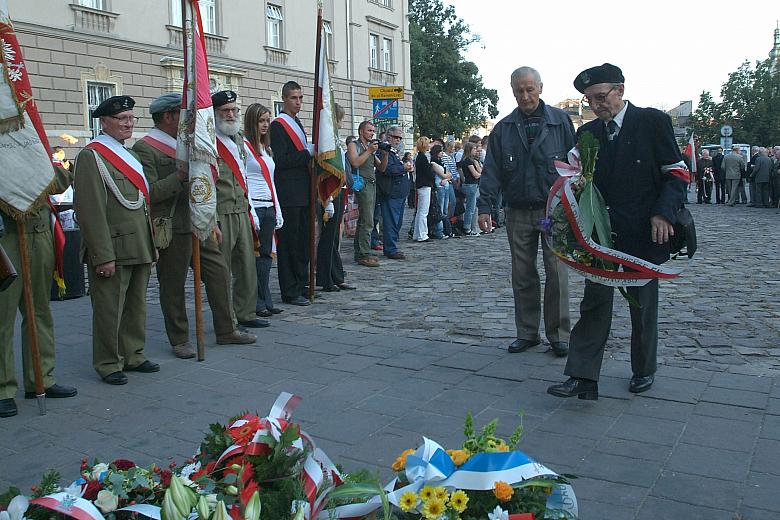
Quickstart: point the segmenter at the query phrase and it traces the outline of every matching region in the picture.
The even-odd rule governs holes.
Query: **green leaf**
[[[593,205],[592,210],[593,219],[598,243],[603,246],[608,248],[612,248],[613,244],[610,219],[609,214],[606,208],[606,204],[597,187],[593,185],[591,190],[593,194],[591,198]]]
[[[587,182],[580,195],[578,202],[580,216],[580,220],[582,227],[582,232],[585,238],[587,239],[591,238],[594,226],[594,205],[593,194],[594,188],[592,182]]]

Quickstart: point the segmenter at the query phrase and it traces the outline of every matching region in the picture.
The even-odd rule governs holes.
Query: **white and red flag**
[[[20,215],[27,212],[42,199],[54,176],[49,150],[49,144],[33,97],[28,74],[19,44],[10,18],[7,0],[0,0],[0,112],[0,208],[12,215]]]
[[[690,158],[690,173],[697,173],[697,167],[696,153],[694,135],[692,132],[684,153]]]
[[[217,165],[217,151],[214,114],[211,97],[205,41],[198,0],[182,0],[182,17],[184,28],[184,86],[180,124],[177,140],[177,160],[188,165],[190,186],[190,208],[192,232],[201,240],[206,240],[216,225],[216,212],[217,196],[212,167]]]

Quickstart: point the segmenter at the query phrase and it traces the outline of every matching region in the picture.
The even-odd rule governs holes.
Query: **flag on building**
[[[318,124],[315,143],[316,147],[317,190],[320,201],[325,204],[328,198],[336,196],[344,183],[345,176],[344,159],[341,148],[335,116],[335,102],[328,67],[326,47],[326,39],[322,35],[322,27],[319,27],[320,33],[320,48],[318,54],[318,83],[316,87],[315,98]]]
[[[206,240],[216,225],[216,212],[217,196],[212,166],[217,165],[217,155],[214,112],[211,99],[207,57],[205,49],[205,40],[199,8],[198,0],[182,0],[182,9],[184,53],[184,84],[179,131],[177,137],[177,160],[188,165],[190,189],[190,208],[192,232],[201,240]]]
[[[690,171],[694,174],[697,170],[697,161],[696,157],[695,148],[694,134],[692,133],[689,140],[688,144],[686,146],[684,154],[690,158]]]
[[[33,96],[21,49],[10,18],[7,0],[0,0],[0,88],[0,174],[0,208],[12,215],[20,215],[27,212],[44,199],[45,192],[52,181],[54,173],[49,153],[49,144]]]

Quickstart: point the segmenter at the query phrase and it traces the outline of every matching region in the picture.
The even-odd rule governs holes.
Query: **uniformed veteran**
[[[100,119],[102,132],[78,154],[74,176],[74,207],[82,233],[82,257],[87,264],[93,312],[93,366],[106,383],[119,385],[128,383],[124,371],[159,372],[159,365],[144,357],[146,310],[146,292],[152,264],[156,258],[149,212],[149,185],[138,157],[124,146],[125,140],[131,137],[135,122],[133,112],[134,100],[127,96],[114,96],[101,103],[92,115]]]
[[[195,353],[189,339],[189,326],[185,298],[185,284],[192,257],[192,240],[187,173],[176,167],[176,136],[179,123],[182,94],[170,93],[159,97],[150,104],[150,112],[155,125],[146,136],[136,142],[133,147],[141,162],[150,187],[151,215],[157,232],[155,238],[160,253],[156,268],[159,285],[160,299],[166,331],[174,355],[183,359],[193,358]],[[213,324],[218,344],[250,344],[256,342],[256,336],[235,329],[231,314],[229,288],[225,281],[230,275],[216,241],[222,238],[218,227],[215,236],[200,243],[200,252],[202,275],[212,313]]]

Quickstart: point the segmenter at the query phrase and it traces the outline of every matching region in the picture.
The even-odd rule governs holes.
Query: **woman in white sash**
[[[254,103],[247,108],[244,120],[244,136],[249,145],[247,152],[247,185],[259,223],[258,237],[259,241],[259,254],[256,258],[257,282],[257,292],[256,315],[267,318],[283,311],[274,307],[270,292],[269,279],[272,262],[272,249],[274,230],[282,227],[283,219],[274,184],[274,173],[275,165],[272,155],[268,130],[270,125],[271,113],[268,108],[258,103]]]

